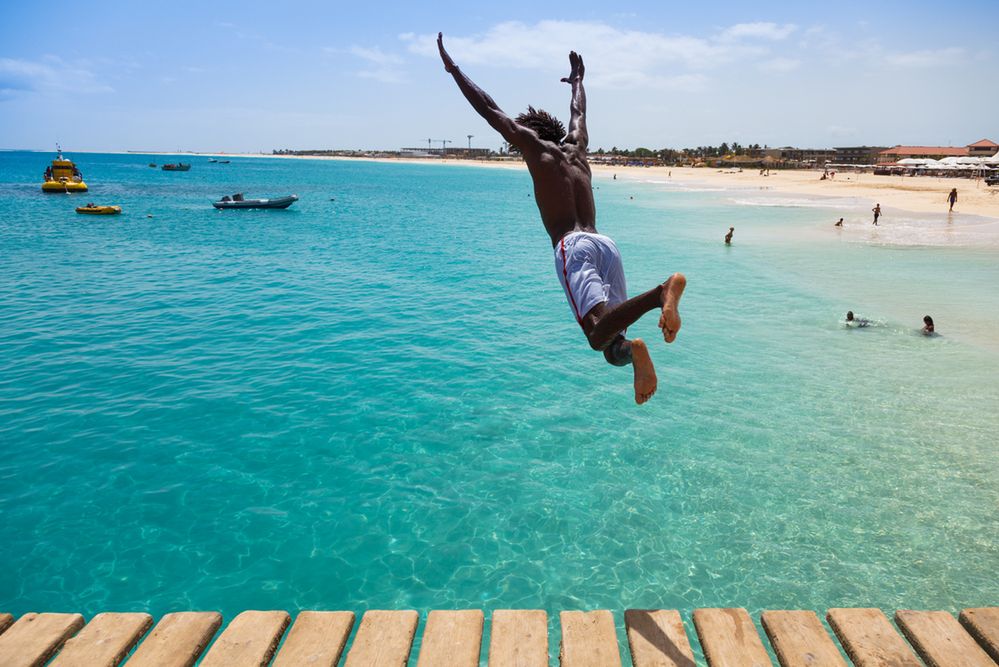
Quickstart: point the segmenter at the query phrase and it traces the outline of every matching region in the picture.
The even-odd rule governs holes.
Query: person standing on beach
[[[633,365],[635,400],[638,405],[646,402],[657,390],[657,378],[646,344],[640,339],[628,340],[624,335],[627,328],[649,311],[660,310],[659,325],[666,343],[674,342],[681,326],[678,305],[686,284],[684,274],[674,272],[664,283],[628,300],[621,256],[613,240],[598,233],[595,224],[596,214],[591,182],[591,170],[587,160],[588,134],[586,120],[586,101],[583,81],[585,69],[582,58],[574,51],[569,53],[570,75],[562,81],[571,85],[570,119],[568,132],[559,120],[547,113],[529,106],[527,111],[512,119],[501,110],[491,97],[470,80],[458,67],[446,51],[439,32],[438,41],[439,53],[445,68],[473,108],[523,156],[533,180],[537,206],[553,247],[556,272],[575,317],[593,350],[602,351],[607,362],[616,366]]]
[[[958,198],[958,196],[956,188],[953,188],[949,194],[948,193],[947,199],[949,203],[949,212],[952,212],[955,204]]]
[[[878,219],[882,214],[879,202],[878,202],[872,211],[874,215],[873,224],[874,226],[878,226]]]
[[[725,235],[724,240],[726,245],[730,245],[734,232],[734,227],[730,227],[728,233]]]

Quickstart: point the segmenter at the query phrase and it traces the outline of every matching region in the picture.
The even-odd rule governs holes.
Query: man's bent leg
[[[632,363],[632,344],[624,336],[619,334],[603,352],[605,359],[609,364],[617,366],[625,366]]]
[[[604,351],[605,359],[611,364],[617,366],[633,365],[634,377],[635,400],[638,405],[645,402],[655,394],[657,387],[657,378],[653,364],[646,345],[640,338],[629,342],[624,336],[619,334]]]
[[[640,295],[627,300],[609,309],[603,304],[599,304],[591,309],[583,318],[580,323],[592,348],[603,351],[612,343],[617,335],[638,320],[646,313],[661,307],[659,325],[668,344],[674,341],[681,325],[678,309],[678,304],[686,285],[686,280],[682,273],[675,273],[664,283]]]
[[[678,305],[686,284],[685,276],[680,273],[674,273],[663,286],[662,311],[658,326],[662,331],[666,343],[673,343],[681,326],[681,320],[678,309]]]
[[[635,400],[637,404],[642,404],[655,394],[657,387],[657,378],[652,361],[645,343],[640,339],[634,339],[631,343],[631,350],[634,372],[634,378]]]

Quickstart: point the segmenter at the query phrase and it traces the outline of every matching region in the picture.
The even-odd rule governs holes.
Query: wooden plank
[[[930,667],[996,667],[988,655],[963,628],[952,614],[942,611],[924,611],[900,610],[895,613],[896,621],[917,652]]]
[[[13,624],[13,618],[12,614],[6,613],[2,613],[0,616],[0,634],[2,634],[9,626]]]
[[[68,640],[63,648],[50,665],[50,667],[116,667],[152,625],[152,617],[145,613],[102,613],[97,615],[74,637]]]
[[[140,645],[126,664],[127,667],[189,667],[194,664],[221,625],[221,615],[216,612],[177,612],[164,615],[146,639]]]
[[[782,667],[847,667],[847,663],[826,631],[817,615],[811,611],[764,611],[761,617],[762,624],[769,638]]]
[[[999,663],[999,606],[989,608],[971,608],[963,610],[960,614],[959,621],[972,636],[985,650],[995,662]]]
[[[478,667],[483,627],[483,612],[480,610],[430,611],[425,627],[418,659],[417,667]]]
[[[694,624],[708,663],[710,667],[772,667],[772,663],[761,641],[758,633],[748,612],[741,608],[717,608],[713,609],[697,609],[694,613]]]
[[[625,620],[628,640],[634,667],[694,667],[695,661],[679,612],[672,610],[644,610],[630,609],[625,611]]]
[[[407,664],[413,640],[419,620],[418,612],[412,610],[396,611],[370,610],[365,613],[346,659],[345,667],[403,667]]]
[[[906,643],[897,633],[889,620],[879,608],[835,608],[828,611],[827,620],[839,639],[846,652],[856,667],[921,667],[921,663]]]
[[[284,611],[244,611],[235,617],[215,642],[200,664],[200,667],[232,667],[236,666],[257,667],[267,667],[290,621],[290,615]]]
[[[22,616],[0,636],[0,664],[4,667],[35,667],[45,664],[66,640],[77,632],[84,624],[84,619],[80,614],[62,613],[27,613]]]
[[[609,610],[597,610],[592,612],[574,611],[563,611],[560,615],[562,634],[560,653],[560,667],[621,667],[620,653],[616,635],[613,617]]]
[[[334,612],[304,611],[299,613],[273,664],[273,667],[333,667],[339,660],[354,623],[355,616],[353,612]]]
[[[547,613],[542,610],[495,610],[491,618],[491,633],[488,660],[489,667],[547,667],[549,663],[547,624]]]

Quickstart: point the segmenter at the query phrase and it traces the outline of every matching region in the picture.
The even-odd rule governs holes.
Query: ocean
[[[645,406],[634,405],[630,369],[613,368],[587,346],[561,291],[526,171],[454,165],[242,158],[221,165],[193,155],[189,173],[148,168],[178,156],[71,154],[92,190],[83,195],[42,195],[39,185],[51,153],[3,152],[0,160],[0,611],[222,611],[228,618],[243,609],[536,608],[548,610],[554,630],[559,609],[736,607],[822,610],[840,606],[953,609],[999,604],[999,249],[939,216],[888,216],[872,231],[864,202],[772,198],[765,193],[682,187],[654,179],[594,177],[599,230],[618,241],[632,295],[681,270],[688,278],[678,342],[664,345],[652,313],[629,330],[649,342],[660,379],[659,393]],[[239,190],[251,197],[297,193],[301,200],[286,211],[214,211],[209,202]],[[89,201],[124,206],[121,217],[81,216],[72,209]],[[863,330],[843,327],[847,309],[876,322]],[[939,336],[918,335],[924,314],[933,315]],[[721,243],[728,226],[736,226],[731,248]]]

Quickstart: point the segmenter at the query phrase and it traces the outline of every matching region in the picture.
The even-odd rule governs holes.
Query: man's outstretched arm
[[[575,144],[585,152],[588,146],[588,132],[586,126],[586,104],[585,91],[582,83],[585,70],[583,59],[573,50],[569,55],[571,68],[570,76],[561,80],[572,85],[572,94],[570,106],[571,115],[567,136],[564,143]]]
[[[443,46],[442,33],[439,33],[437,41],[440,55],[445,67],[445,71],[451,74],[463,94],[473,107],[505,140],[523,151],[530,143],[539,141],[532,132],[519,125],[502,111],[491,97],[470,80],[455,64]]]

